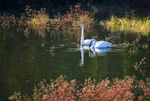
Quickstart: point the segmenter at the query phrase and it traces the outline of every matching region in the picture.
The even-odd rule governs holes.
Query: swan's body
[[[81,45],[84,46],[89,46],[91,39],[88,39],[84,40],[84,26],[85,25],[81,24],[81,30],[82,28],[81,37]]]
[[[97,40],[93,38],[90,42],[91,45],[90,48],[111,48],[112,46],[112,44],[106,41],[95,41]]]

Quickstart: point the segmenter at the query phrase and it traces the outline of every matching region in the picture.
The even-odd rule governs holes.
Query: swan
[[[84,46],[82,45],[89,46],[89,44],[91,40],[92,39],[88,39],[84,40],[84,26],[85,25],[81,24],[81,30],[82,28],[81,35],[81,45]]]
[[[112,46],[112,44],[106,41],[97,41],[96,43],[96,39],[93,38],[93,40],[92,38],[89,44],[89,47],[92,48],[111,48]]]

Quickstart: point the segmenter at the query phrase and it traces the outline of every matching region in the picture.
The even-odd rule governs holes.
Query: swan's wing
[[[97,42],[96,43],[95,48],[107,48],[112,46],[112,44],[106,41],[99,41]]]
[[[91,39],[88,39],[84,40],[84,45],[85,45],[89,46],[89,42],[90,44]]]

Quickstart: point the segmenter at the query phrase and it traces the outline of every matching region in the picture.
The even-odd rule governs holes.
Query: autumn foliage
[[[85,81],[83,84],[78,83],[76,80],[67,81],[64,76],[61,76],[55,80],[50,80],[50,83],[46,82],[46,80],[41,81],[34,89],[34,94],[31,96],[30,97],[26,95],[21,95],[21,93],[17,93],[15,92],[11,97],[10,95],[9,100],[22,101],[135,101],[133,100],[142,101],[149,101],[150,99],[150,81],[148,78],[146,82],[145,82],[141,80],[139,81],[133,77],[126,77],[124,80],[116,78],[112,81],[108,80],[108,78],[105,79],[98,83],[94,82],[96,81],[90,78],[86,80]]]

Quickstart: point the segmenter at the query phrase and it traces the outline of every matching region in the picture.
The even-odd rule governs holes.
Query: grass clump
[[[123,17],[121,18],[114,16],[110,16],[112,17],[108,20],[100,22],[101,25],[104,26],[109,30],[113,32],[124,31],[122,32],[127,32],[140,33],[146,35],[150,33],[150,21],[149,17],[141,19],[142,18],[130,17],[132,18],[127,17]]]
[[[10,95],[9,100],[16,101],[70,101],[68,100],[75,101],[149,101],[150,99],[150,81],[148,78],[146,82],[145,82],[141,80],[139,81],[134,78],[136,77],[127,77],[124,79],[120,79],[116,78],[112,81],[111,81],[107,79],[100,81],[102,82],[96,83],[94,79],[93,81],[91,78],[84,80],[86,81],[82,84],[79,83],[75,80],[67,81],[64,76],[61,76],[55,80],[50,80],[50,83],[46,82],[46,80],[41,81],[34,89],[33,91],[33,95],[32,96],[22,95],[21,93],[17,93],[15,92],[11,97]]]

